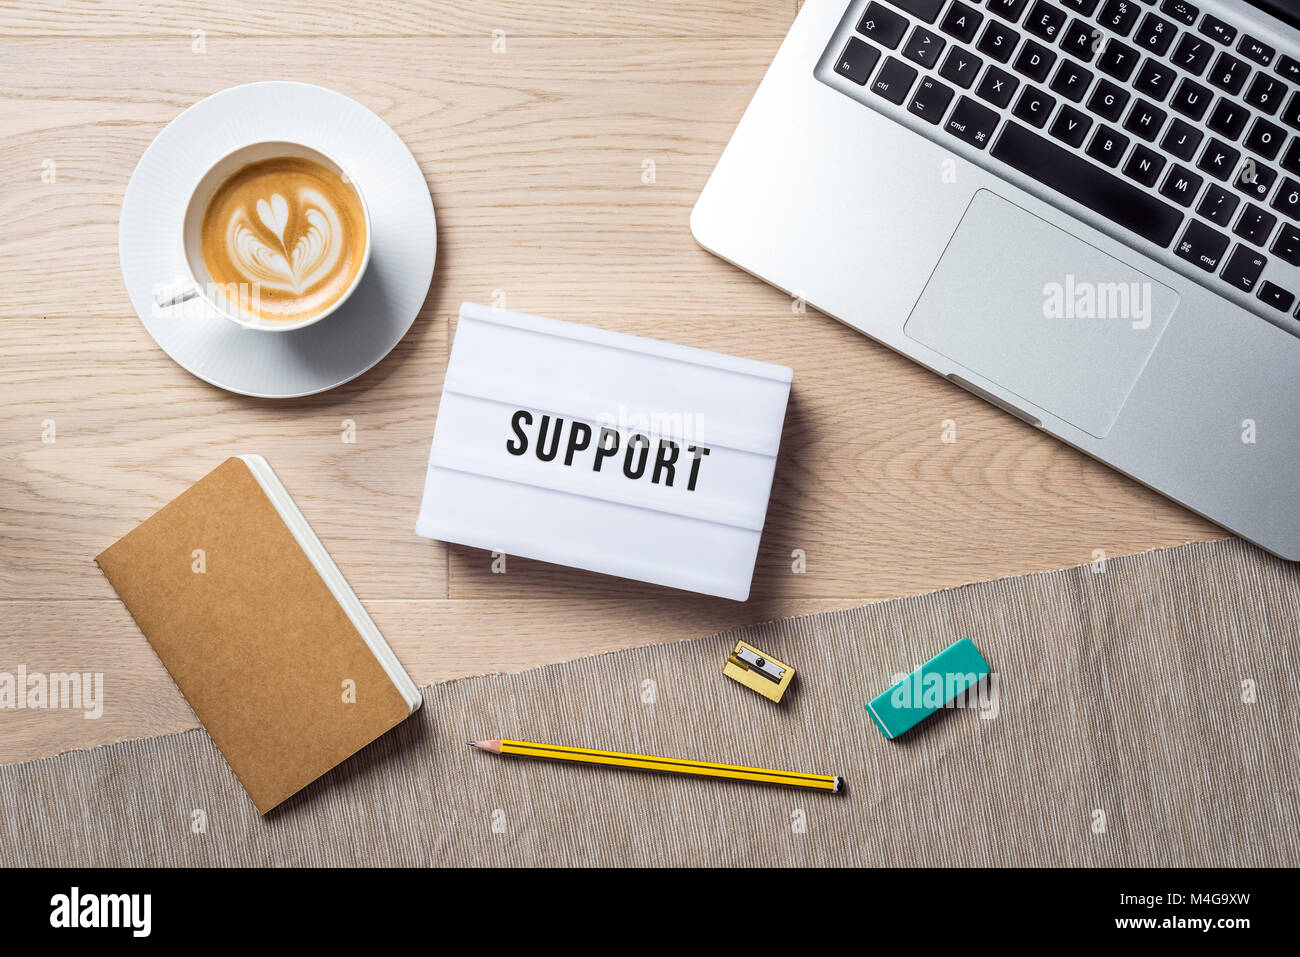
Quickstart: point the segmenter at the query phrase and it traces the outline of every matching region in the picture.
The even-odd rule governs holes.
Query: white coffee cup
[[[187,273],[176,281],[160,286],[155,292],[155,304],[162,309],[169,309],[197,297],[214,311],[243,327],[265,331],[288,332],[315,324],[339,309],[348,299],[360,283],[369,263],[372,245],[370,212],[362,190],[341,163],[317,148],[289,141],[260,141],[241,146],[219,159],[200,177],[191,191],[180,226],[180,253]],[[216,191],[229,176],[250,163],[280,157],[292,157],[308,159],[338,174],[357,196],[364,216],[365,233],[360,265],[346,290],[329,305],[309,315],[290,320],[267,319],[251,311],[229,296],[229,290],[214,282],[205,264],[202,253],[201,230],[205,212]]]

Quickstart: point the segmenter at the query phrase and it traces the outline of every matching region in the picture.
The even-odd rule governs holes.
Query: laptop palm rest
[[[1014,395],[1004,402],[1020,408],[1017,398],[1030,407],[1022,417],[1033,419],[1032,409],[1041,409],[1098,438],[1106,437],[1178,304],[1179,296],[1167,286],[988,190],[977,191],[905,326],[906,335],[961,366],[943,371],[964,384],[970,373]]]

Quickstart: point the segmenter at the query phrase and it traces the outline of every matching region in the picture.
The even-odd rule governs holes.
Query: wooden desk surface
[[[194,726],[195,719],[91,558],[230,454],[259,451],[269,459],[417,682],[520,668],[628,646],[708,634],[721,628],[1043,569],[1224,534],[1198,518],[817,313],[797,313],[787,297],[698,248],[687,229],[691,206],[796,12],[796,0],[668,0],[605,3],[420,0],[365,5],[364,16],[337,5],[257,0],[80,3],[0,2],[0,532],[0,671],[103,671],[106,713],[97,722],[70,711],[0,711],[0,763]],[[506,575],[492,574],[488,553],[422,540],[412,533],[457,304],[500,296],[510,308],[792,365],[796,377],[751,601],[742,605],[510,558]],[[333,87],[378,112],[407,142],[423,169],[438,212],[439,254],[434,281],[415,327],[383,363],[355,382],[315,398],[283,402],[252,400],[213,389],[174,365],[146,335],[121,286],[116,238],[120,199],[139,155],[168,121],[194,101],[233,84],[290,78]],[[342,420],[355,422],[355,444],[342,442]],[[943,421],[956,423],[956,442],[942,442]],[[806,573],[792,571],[794,550],[806,553]],[[644,161],[654,161],[654,183],[643,183]]]

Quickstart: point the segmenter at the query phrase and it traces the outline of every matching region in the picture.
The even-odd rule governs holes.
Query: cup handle
[[[192,280],[186,277],[170,282],[155,285],[154,296],[155,305],[160,308],[167,308],[175,306],[198,296],[199,290]]]

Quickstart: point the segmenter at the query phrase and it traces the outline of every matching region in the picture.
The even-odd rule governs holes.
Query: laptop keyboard
[[[1300,62],[1239,27],[1184,0],[964,0],[872,0],[863,7],[849,6],[855,21],[847,43],[837,34],[833,71],[868,94],[863,100],[887,115],[917,117],[908,125],[944,145],[965,144],[965,153],[995,173],[1007,167],[1120,227],[1126,240],[1145,253],[1159,246],[1193,267],[1180,270],[1218,292],[1233,289],[1250,295],[1254,310],[1292,327],[1300,278],[1288,288],[1262,277],[1271,259],[1300,268]]]

